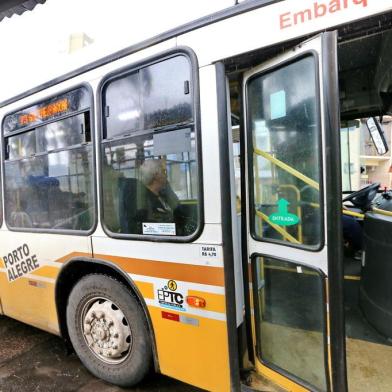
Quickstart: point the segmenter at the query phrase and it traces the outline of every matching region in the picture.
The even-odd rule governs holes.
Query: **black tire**
[[[69,336],[75,351],[86,368],[95,376],[113,384],[124,387],[132,386],[140,382],[149,370],[151,364],[152,354],[150,335],[143,310],[136,299],[124,285],[112,277],[99,274],[92,274],[84,277],[75,285],[68,299],[67,310],[67,324]],[[86,315],[86,310],[91,302],[96,303],[95,298],[104,298],[113,303],[122,312],[125,317],[131,333],[131,342],[122,363],[108,363],[97,355],[89,346],[84,333],[82,318]]]

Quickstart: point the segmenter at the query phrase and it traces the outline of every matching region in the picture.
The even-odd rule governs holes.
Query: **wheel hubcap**
[[[84,337],[91,351],[100,359],[105,362],[116,364],[123,362],[129,355],[132,343],[132,336],[128,321],[122,311],[111,301],[105,298],[94,298],[87,303],[84,307],[82,315],[82,329]]]

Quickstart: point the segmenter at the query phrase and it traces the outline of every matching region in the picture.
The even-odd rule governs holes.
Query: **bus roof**
[[[79,75],[92,70],[116,60],[132,54],[141,50],[160,43],[169,39],[209,25],[231,17],[237,15],[251,11],[255,9],[285,0],[248,0],[233,6],[195,20],[152,37],[132,45],[96,60],[85,65],[46,82],[0,102],[0,108],[8,105],[26,97],[46,89],[52,86],[73,78]],[[44,0],[36,0],[39,2]]]

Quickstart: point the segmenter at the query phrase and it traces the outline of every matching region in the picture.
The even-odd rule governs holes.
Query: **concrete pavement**
[[[37,392],[42,391],[71,392],[120,392],[125,390],[106,383],[92,376],[83,366],[75,354],[68,354],[64,342],[59,338],[8,318],[0,315],[0,392]],[[145,392],[163,392],[167,391],[186,392],[196,392],[200,390],[166,377],[159,375],[151,374],[139,386],[126,391]]]

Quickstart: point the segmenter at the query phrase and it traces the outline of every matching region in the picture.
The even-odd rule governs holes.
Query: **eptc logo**
[[[185,311],[185,308],[183,307],[184,299],[183,295],[177,291],[177,287],[178,289],[177,283],[173,280],[169,280],[167,284],[162,288],[157,290],[159,304],[163,307],[181,311]]]

